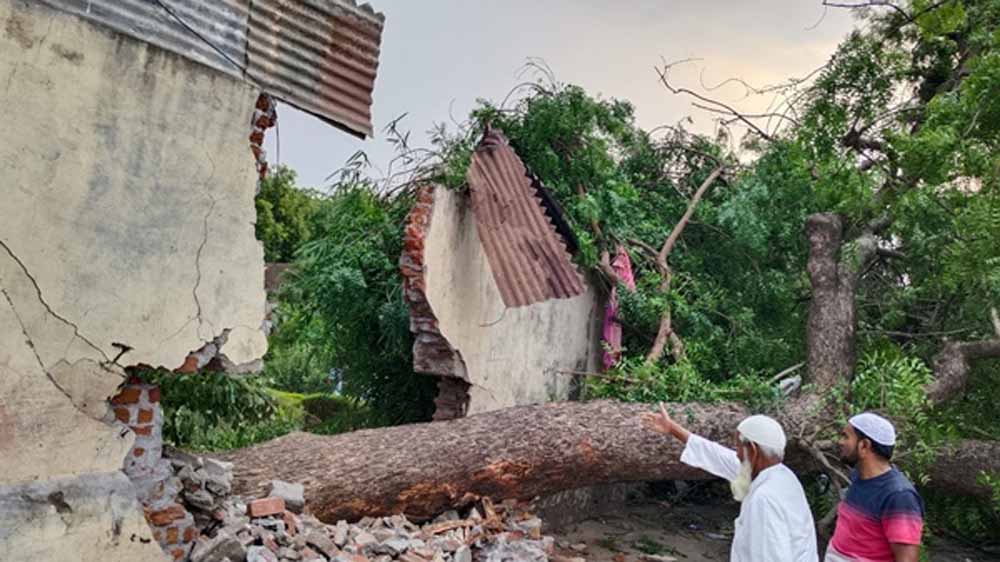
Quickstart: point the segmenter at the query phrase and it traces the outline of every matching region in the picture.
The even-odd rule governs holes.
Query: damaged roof
[[[552,223],[525,166],[503,135],[498,130],[489,130],[476,149],[467,176],[478,232],[504,304],[509,307],[519,307],[551,299],[572,297],[584,293],[583,280],[574,264],[563,240]]]
[[[159,0],[39,0],[43,4],[70,13],[157,46],[240,79],[248,79],[273,96],[361,138],[372,135],[371,111],[372,95],[377,69],[384,18],[367,4],[360,5],[351,0]]]

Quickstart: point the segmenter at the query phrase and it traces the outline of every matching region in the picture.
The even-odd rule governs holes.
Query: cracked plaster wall
[[[168,53],[33,2],[0,0],[0,102],[6,110],[0,160],[5,185],[0,203],[0,527],[18,521],[17,537],[0,533],[0,560],[161,560],[162,554],[141,522],[132,488],[116,479],[134,436],[113,423],[106,402],[125,377],[119,365],[181,366],[189,353],[229,329],[223,353],[237,365],[261,358],[267,347],[261,328],[264,315],[263,250],[254,235],[256,172],[246,139],[258,92],[252,87]],[[27,514],[4,497],[22,497],[40,486],[65,491],[70,512],[54,504],[38,504]],[[120,350],[113,342],[133,348],[111,365]],[[126,522],[132,535],[123,539],[120,531]],[[43,542],[26,551],[33,538]]]
[[[568,399],[573,378],[558,371],[593,371],[598,364],[600,303],[594,289],[588,286],[584,294],[568,299],[556,299],[517,308],[505,308],[481,244],[468,195],[438,187],[434,192],[433,210],[423,249],[426,298],[437,319],[440,332],[464,360],[470,384],[468,415],[512,406]]]

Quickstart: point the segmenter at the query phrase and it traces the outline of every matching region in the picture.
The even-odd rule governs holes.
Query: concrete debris
[[[277,480],[272,480],[269,485],[268,495],[271,497],[279,497],[283,499],[288,510],[294,513],[301,513],[305,505],[304,494],[304,486],[301,484],[295,484]]]
[[[464,512],[450,511],[421,526],[400,515],[381,518],[365,518],[353,525],[343,520],[328,526],[307,512],[296,515],[289,510],[288,492],[292,486],[282,482],[273,482],[269,493],[274,496],[257,499],[227,498],[212,524],[204,528],[191,553],[191,562],[313,562],[547,562],[554,559],[554,539],[540,535],[541,520],[526,511],[524,505],[511,500],[497,506],[487,499]]]

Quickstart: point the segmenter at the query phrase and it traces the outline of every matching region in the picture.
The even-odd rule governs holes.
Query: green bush
[[[380,418],[374,414],[372,410],[359,400],[349,397],[332,394],[302,394],[277,391],[270,391],[281,407],[298,412],[303,421],[303,429],[312,433],[327,434],[337,434],[380,425]]]
[[[164,421],[163,434],[165,443],[191,450],[222,450],[240,448],[271,439],[301,428],[303,420],[300,412],[280,407],[268,390],[260,376],[231,376],[215,373],[176,374],[165,371],[152,371],[141,374],[143,379],[160,385]]]
[[[317,228],[315,222],[316,214],[322,200],[316,192],[299,188],[295,185],[296,175],[294,171],[284,166],[279,166],[261,182],[260,191],[255,199],[257,218],[255,229],[257,237],[263,243],[266,262],[288,262],[292,260],[299,246],[312,238]]]
[[[409,196],[385,197],[378,194],[367,184],[342,186],[320,206],[318,223],[323,229],[314,239],[299,248],[293,277],[284,287],[277,312],[279,320],[272,356],[280,363],[269,370],[281,388],[297,391],[330,390],[313,383],[334,370],[339,392],[364,402],[380,425],[430,420],[436,388],[433,378],[414,373],[412,363],[413,336],[409,329],[409,310],[402,296],[402,279],[398,264],[403,248],[403,228],[413,200]],[[281,364],[282,359],[288,364],[303,363],[301,384],[291,375],[281,375],[292,370]]]

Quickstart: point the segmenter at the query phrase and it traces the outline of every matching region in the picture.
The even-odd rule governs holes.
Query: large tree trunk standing
[[[271,478],[304,483],[309,509],[326,522],[402,512],[414,518],[427,518],[450,508],[471,504],[481,497],[526,499],[569,489],[611,482],[707,478],[707,474],[680,463],[681,445],[641,427],[639,413],[652,410],[650,405],[598,401],[585,403],[560,403],[512,408],[451,421],[360,431],[332,437],[298,433],[220,456],[235,463],[235,493],[261,493]],[[805,226],[810,245],[809,271],[813,294],[807,329],[807,346],[811,391],[785,405],[778,415],[791,439],[785,462],[800,472],[818,469],[830,459],[813,445],[820,428],[829,428],[836,418],[824,398],[832,388],[851,377],[854,366],[854,293],[861,273],[877,252],[875,236],[880,225],[873,223],[854,241],[844,245],[842,220],[834,214],[811,215]],[[991,489],[975,482],[982,471],[1000,473],[1000,443],[965,440],[942,452],[932,470],[932,484],[956,493],[988,497]],[[964,390],[970,360],[997,356],[996,344],[991,341],[947,345],[934,363],[938,382],[928,390],[937,403]],[[741,404],[670,404],[671,414],[694,432],[714,440],[730,443],[736,425],[748,413]]]
[[[843,226],[841,218],[834,214],[811,215],[806,221],[806,231],[810,249],[807,265],[812,291],[807,328],[807,365],[810,382],[828,389],[853,374],[855,360],[855,293],[857,278],[857,267],[841,258]]]

